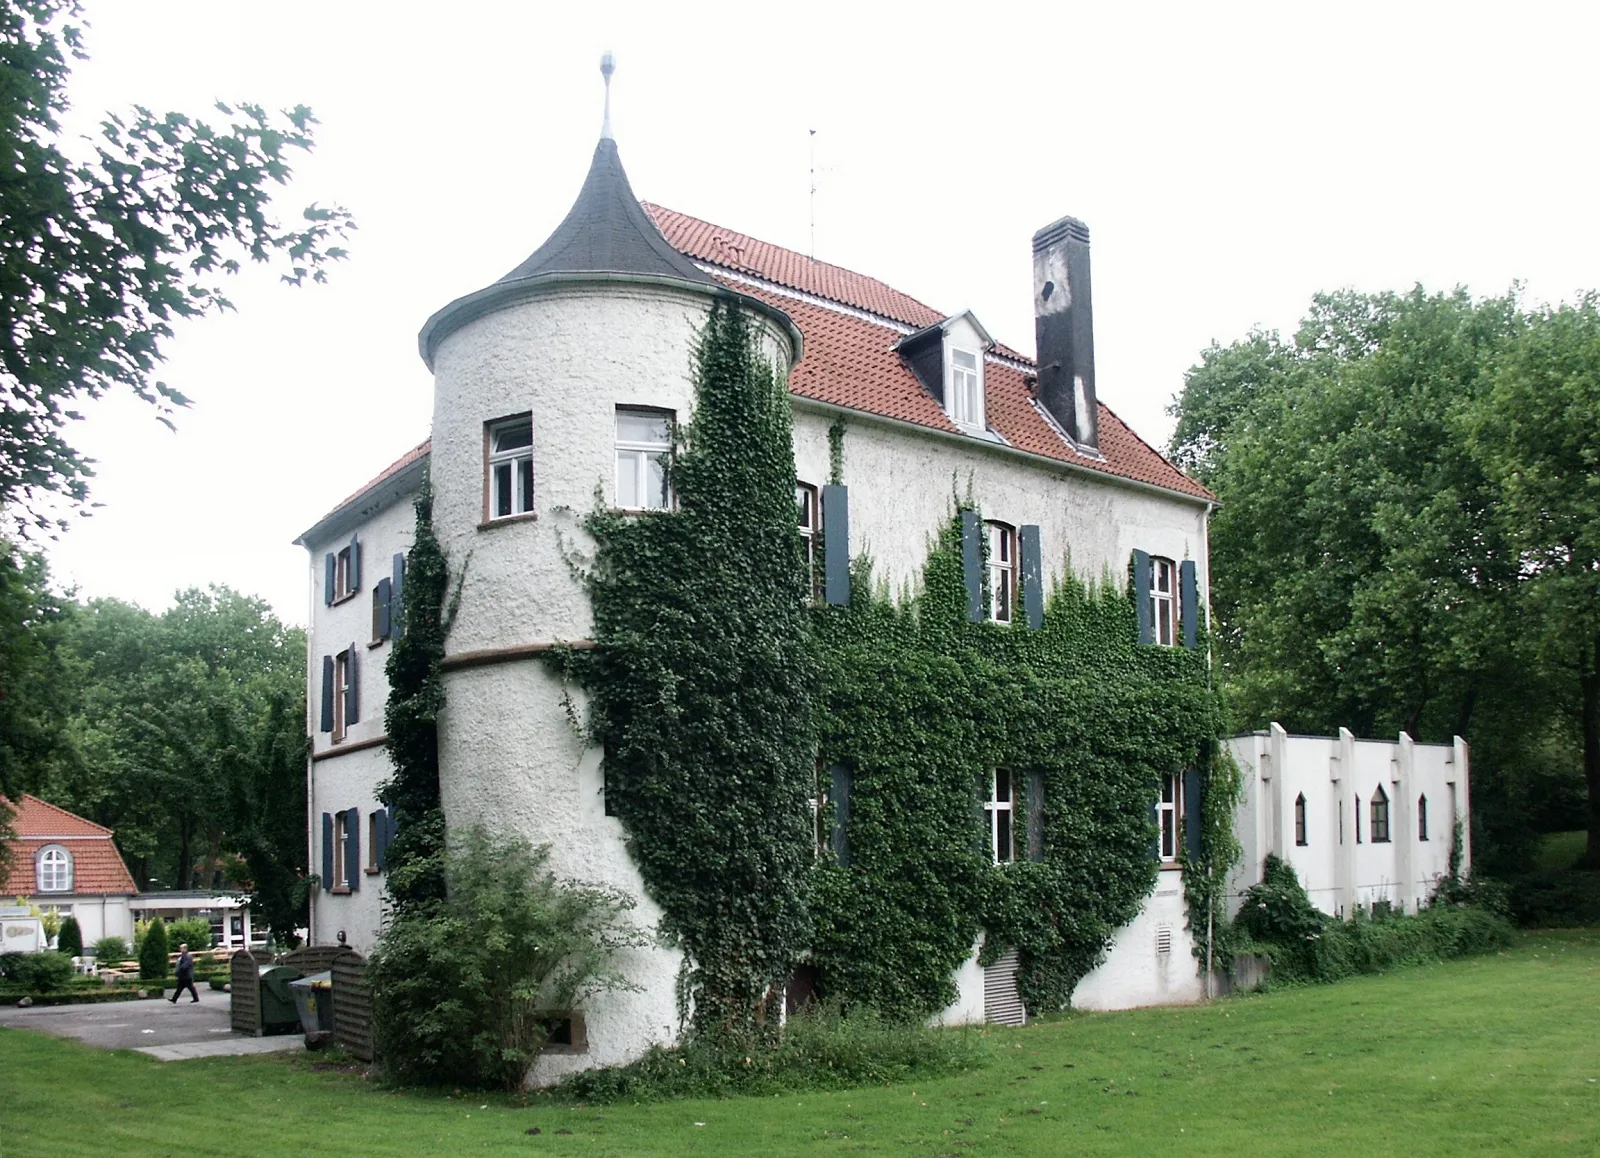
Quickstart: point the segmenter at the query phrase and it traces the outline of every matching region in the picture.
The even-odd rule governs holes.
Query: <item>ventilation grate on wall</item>
[[[1173,940],[1172,927],[1163,925],[1156,930],[1156,954],[1161,955],[1167,955],[1172,952]]]
[[[987,1022],[1019,1026],[1026,1025],[1026,1013],[1016,987],[1016,972],[1018,965],[1017,949],[1011,948],[984,970],[984,1015]]]

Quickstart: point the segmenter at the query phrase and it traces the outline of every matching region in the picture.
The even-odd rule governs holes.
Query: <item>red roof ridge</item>
[[[25,840],[43,836],[65,839],[102,836],[108,838],[113,835],[111,830],[65,809],[25,792],[16,805],[0,796],[0,802],[13,809],[11,820],[12,830],[16,838]],[[70,825],[82,826],[93,831],[58,831],[34,827],[30,822],[44,819],[36,815],[41,809],[68,821]]]

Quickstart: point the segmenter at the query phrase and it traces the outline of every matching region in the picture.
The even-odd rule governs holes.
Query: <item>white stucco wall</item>
[[[365,872],[371,841],[368,819],[379,806],[376,791],[392,770],[384,748],[365,746],[384,737],[384,711],[389,689],[385,668],[393,642],[372,640],[374,590],[379,579],[392,576],[393,555],[409,551],[414,533],[414,513],[406,496],[389,496],[385,504],[331,527],[323,537],[306,541],[312,598],[308,650],[307,721],[313,744],[309,763],[307,831],[311,873],[321,874],[323,861],[321,814],[359,809],[362,869],[357,888],[346,896],[324,887],[312,892],[310,936],[313,944],[335,944],[342,930],[349,945],[363,953],[370,952],[382,924],[384,874]],[[354,643],[357,656],[359,717],[339,744],[319,728],[324,657],[346,650]],[[362,549],[361,588],[351,596],[330,606],[324,602],[325,554],[346,547],[354,533]]]
[[[953,978],[957,991],[957,998],[930,1021],[949,1026],[968,1024],[982,1024],[985,1020],[985,972],[978,962],[984,939],[980,936],[973,946],[971,955],[957,969]]]
[[[1194,559],[1202,601],[1210,583],[1205,544],[1205,505],[1149,490],[1130,488],[1030,458],[973,436],[943,438],[866,417],[847,416],[841,480],[849,486],[851,555],[871,554],[876,582],[887,582],[892,593],[917,589],[932,539],[952,515],[954,496],[971,494],[984,517],[1015,525],[1038,524],[1047,586],[1065,573],[1068,560],[1079,577],[1096,580],[1107,574],[1121,587],[1134,548],[1176,560]],[[797,401],[794,434],[797,478],[816,486],[830,481],[829,429],[836,416]]]
[[[1072,1007],[1087,1010],[1112,1010],[1194,1002],[1205,997],[1201,966],[1194,952],[1195,940],[1187,926],[1187,912],[1180,869],[1162,869],[1155,887],[1134,920],[1118,931],[1101,964],[1080,980],[1072,996]],[[1164,928],[1170,935],[1170,952],[1158,952],[1158,938]]]
[[[91,952],[94,943],[103,937],[117,936],[132,944],[134,932],[134,925],[127,897],[80,894],[55,894],[36,894],[23,898],[24,902],[37,906],[42,910],[57,909],[62,917],[71,916],[77,920],[84,949]],[[6,903],[10,905],[10,898],[4,898]]]
[[[1469,751],[1460,738],[1450,745],[1420,745],[1403,736],[1397,741],[1357,739],[1345,729],[1338,737],[1295,736],[1275,724],[1268,731],[1233,738],[1228,744],[1244,775],[1245,799],[1236,817],[1235,830],[1243,849],[1241,864],[1230,883],[1230,904],[1236,912],[1240,893],[1259,881],[1265,855],[1275,853],[1293,867],[1315,905],[1329,914],[1348,916],[1354,908],[1383,900],[1412,912],[1425,905],[1449,866],[1455,814],[1469,831]],[[1380,784],[1389,798],[1390,840],[1372,841],[1370,802]],[[1296,844],[1294,806],[1298,795],[1306,799],[1306,844]],[[1427,840],[1421,837],[1417,799],[1427,798]],[[1470,867],[1470,847],[1463,847],[1463,868]],[[1354,819],[1360,809],[1359,843]]]

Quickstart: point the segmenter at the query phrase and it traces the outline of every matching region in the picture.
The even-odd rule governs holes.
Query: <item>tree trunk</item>
[[[1476,703],[1479,694],[1477,686],[1474,682],[1467,690],[1459,707],[1454,735],[1465,738]]]
[[[1600,869],[1600,633],[1594,639],[1592,660],[1580,674],[1584,772],[1587,786],[1588,802],[1587,845],[1583,863],[1586,868]]]

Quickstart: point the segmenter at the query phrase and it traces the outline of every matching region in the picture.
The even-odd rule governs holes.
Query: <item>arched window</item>
[[[1371,815],[1370,838],[1373,843],[1389,842],[1389,802],[1386,794],[1380,784],[1371,801]]]
[[[1418,815],[1418,841],[1428,841],[1428,826],[1427,799],[1425,794],[1419,796],[1417,809]]]
[[[72,863],[70,854],[62,846],[53,845],[43,848],[38,855],[37,866],[37,877],[39,892],[70,892],[72,887]]]
[[[1303,794],[1297,795],[1294,806],[1295,842],[1297,846],[1308,846],[1306,810],[1306,800]]]
[[[1004,523],[989,521],[986,525],[988,553],[989,617],[994,622],[1008,624],[1012,622],[1015,601],[1017,569],[1016,534],[1014,528]]]

